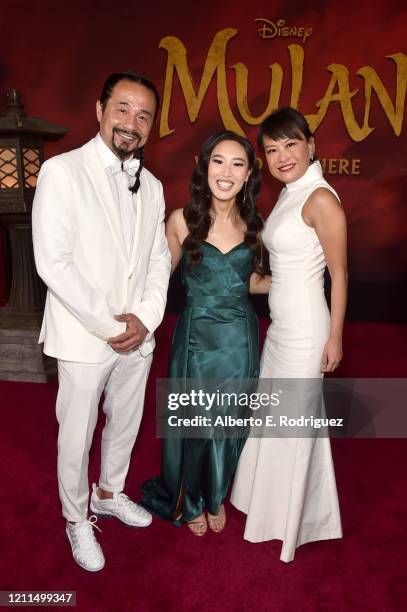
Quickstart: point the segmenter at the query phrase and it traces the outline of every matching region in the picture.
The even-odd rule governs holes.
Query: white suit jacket
[[[106,340],[125,331],[126,325],[115,320],[114,314],[132,313],[139,317],[150,332],[140,347],[141,354],[145,356],[153,351],[155,345],[153,333],[160,323],[164,314],[170,270],[170,256],[164,230],[164,201],[161,183],[144,167],[141,173],[141,205],[137,210],[137,220],[133,251],[129,261],[122,235],[119,211],[114,200],[109,182],[93,140],[80,148],[50,159],[41,166],[33,206],[33,240],[35,260],[38,272],[48,288],[43,322],[39,342],[44,342],[44,352],[59,359],[89,363],[100,363],[113,352]]]

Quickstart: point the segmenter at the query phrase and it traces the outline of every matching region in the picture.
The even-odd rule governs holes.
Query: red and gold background
[[[0,86],[2,95],[10,86],[21,90],[27,113],[67,127],[70,133],[59,142],[46,145],[47,157],[78,147],[97,133],[94,107],[106,75],[113,71],[130,69],[144,74],[156,83],[162,98],[162,109],[155,132],[146,148],[146,165],[163,181],[168,211],[184,205],[188,198],[188,184],[196,153],[208,135],[225,127],[236,129],[254,141],[262,114],[279,105],[293,104],[306,115],[315,131],[318,157],[325,163],[326,177],[340,195],[349,221],[350,317],[361,320],[406,320],[407,304],[405,286],[407,264],[405,99],[407,79],[406,35],[407,13],[403,2],[337,2],[333,0],[302,2],[240,2],[225,0],[221,3],[153,2],[34,2],[29,0],[2,7],[1,22]],[[264,217],[270,211],[280,188],[265,170],[260,205]],[[7,295],[4,253],[0,253],[0,303],[5,303]]]

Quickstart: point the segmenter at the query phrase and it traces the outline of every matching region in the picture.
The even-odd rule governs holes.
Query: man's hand
[[[149,332],[139,318],[131,313],[114,316],[116,320],[121,322],[125,322],[127,325],[126,331],[118,336],[109,339],[108,342],[113,349],[118,352],[128,352],[133,350],[139,346],[144,340]]]

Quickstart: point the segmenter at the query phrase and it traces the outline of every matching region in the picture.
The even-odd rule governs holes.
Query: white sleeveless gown
[[[320,372],[323,348],[328,338],[330,329],[330,317],[324,294],[323,277],[326,264],[322,248],[315,231],[304,222],[301,215],[304,204],[315,189],[324,187],[337,194],[324,179],[320,163],[315,161],[301,178],[283,188],[276,205],[265,224],[263,240],[270,255],[272,282],[269,295],[270,314],[272,322],[268,330],[261,361],[261,378],[317,378],[323,376]],[[283,543],[280,559],[286,562],[293,560],[296,548],[307,542],[342,537],[340,514],[329,438],[249,438],[243,450],[237,470],[231,497],[231,503],[247,515],[244,538],[252,542],[280,539]]]

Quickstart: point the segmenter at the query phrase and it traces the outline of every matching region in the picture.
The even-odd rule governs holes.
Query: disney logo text
[[[264,39],[271,39],[275,37],[296,37],[301,38],[304,45],[307,39],[307,38],[311,36],[313,29],[307,27],[285,26],[285,20],[279,19],[276,23],[264,18],[256,18],[254,22],[262,22],[262,26],[257,31],[260,37]]]

